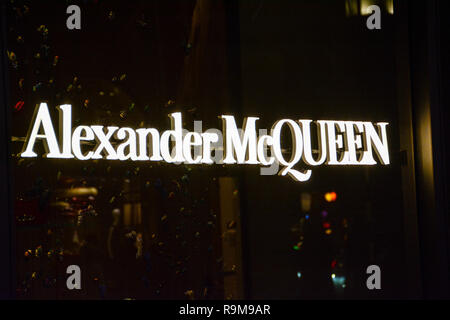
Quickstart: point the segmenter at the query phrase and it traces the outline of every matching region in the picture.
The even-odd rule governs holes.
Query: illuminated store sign
[[[234,117],[229,115],[222,115],[223,133],[223,157],[220,162],[224,164],[247,164],[269,166],[276,161],[281,167],[279,175],[288,175],[297,181],[308,181],[311,175],[311,167],[322,165],[375,165],[377,158],[382,165],[389,165],[389,154],[386,130],[388,123],[383,122],[375,123],[358,121],[312,120],[297,120],[285,119],[275,122],[269,134],[257,134],[256,125],[257,117],[248,117],[244,119],[243,130],[238,129]],[[89,160],[97,159],[143,161],[164,161],[168,163],[207,164],[218,163],[211,158],[215,143],[219,141],[219,134],[210,132],[186,132],[182,127],[182,116],[179,112],[170,114],[171,129],[160,133],[156,128],[143,128],[135,129],[124,127],[93,125],[89,126],[83,125],[72,128],[72,108],[69,104],[58,106],[60,119],[58,140],[53,126],[47,104],[42,103],[36,107],[33,123],[29,129],[21,157],[38,157],[33,150],[37,140],[42,140],[47,153],[46,158]],[[281,137],[283,128],[291,133],[290,144],[282,146]],[[90,150],[82,150],[84,146],[89,144],[95,146]],[[267,155],[267,147],[270,151],[270,156]],[[192,152],[196,149],[202,152]]]

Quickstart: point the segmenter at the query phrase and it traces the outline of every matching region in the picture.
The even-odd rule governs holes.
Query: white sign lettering
[[[237,127],[234,116],[222,114],[223,136],[215,130],[189,132],[182,127],[182,114],[178,112],[170,114],[171,129],[160,133],[156,128],[121,128],[113,126],[106,127],[97,125],[82,125],[72,128],[72,106],[67,104],[59,106],[59,143],[54,129],[47,104],[42,103],[36,107],[33,121],[28,132],[21,157],[38,157],[34,150],[36,142],[41,141],[46,151],[45,157],[51,158],[87,160],[100,159],[126,161],[164,161],[168,163],[207,164],[219,163],[230,164],[245,164],[270,166],[276,162],[280,165],[279,175],[284,176],[288,175],[297,181],[306,181],[310,179],[313,167],[321,165],[377,165],[377,160],[383,165],[390,165],[386,122],[375,123],[358,121],[312,120],[299,120],[285,119],[277,121],[273,126],[269,135],[265,130],[258,136],[256,126],[258,117],[244,118],[242,130]],[[290,132],[290,139],[283,140],[283,132]],[[211,155],[213,151],[222,155],[220,159]],[[112,143],[113,138],[121,143]]]

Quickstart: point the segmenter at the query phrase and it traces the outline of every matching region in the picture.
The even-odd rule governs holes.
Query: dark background
[[[327,167],[315,169],[310,182],[298,184],[285,177],[259,175],[259,168],[193,168],[192,197],[200,199],[208,180],[221,176],[235,176],[240,182],[242,213],[246,297],[256,299],[323,298],[368,298],[447,297],[449,284],[442,280],[448,270],[448,199],[446,191],[446,152],[444,139],[447,97],[445,68],[448,64],[447,55],[437,53],[446,50],[445,32],[433,33],[441,26],[434,15],[441,12],[431,5],[402,3],[403,10],[393,16],[383,15],[382,30],[372,31],[366,29],[364,16],[345,17],[344,1],[290,1],[204,2],[197,19],[192,19],[195,1],[173,1],[101,2],[80,2],[82,13],[82,31],[68,31],[65,27],[65,3],[33,4],[29,15],[19,18],[10,11],[7,25],[8,45],[17,55],[28,59],[29,66],[18,66],[27,74],[20,74],[9,67],[9,101],[5,104],[12,115],[12,136],[22,137],[26,132],[35,103],[48,100],[50,108],[62,103],[73,103],[74,118],[81,123],[117,123],[137,127],[141,121],[162,130],[168,126],[167,113],[182,109],[187,128],[192,129],[192,121],[202,119],[204,128],[220,126],[216,115],[229,112],[242,116],[260,115],[260,126],[267,129],[276,120],[283,118],[298,118],[382,121],[388,121],[391,162],[389,167],[357,168],[339,168]],[[399,97],[400,87],[411,87],[413,117],[410,126],[417,128],[422,121],[419,112],[423,100],[442,99],[430,105],[441,112],[432,112],[433,149],[436,163],[432,170],[434,189],[430,190],[419,176],[430,177],[411,164],[402,162],[403,145],[398,136],[412,127],[404,126],[402,110],[409,102]],[[14,190],[26,190],[38,176],[44,176],[51,186],[61,165],[56,161],[36,160],[34,166],[6,168],[6,176],[14,180]],[[292,251],[293,236],[291,230],[301,217],[300,195],[303,191],[313,195],[313,207],[305,238],[305,249],[299,253]],[[337,225],[344,217],[350,221],[347,245],[323,236],[319,211],[327,209]],[[330,262],[342,248],[345,252],[343,262],[348,285],[344,293],[336,292],[330,280]],[[378,294],[365,289],[365,268],[371,264],[381,265],[383,290]],[[156,171],[146,168],[144,182],[181,176],[184,169],[162,165]],[[32,60],[43,41],[35,30],[41,23],[49,27],[49,59]],[[418,177],[417,196],[405,192],[401,166]],[[399,76],[404,73],[398,59],[406,54],[398,46],[403,41],[407,43],[407,53],[411,52],[411,78]],[[129,165],[93,164],[100,179],[109,165],[113,167],[112,177],[126,175]],[[87,175],[84,165],[74,162],[63,166],[65,174],[82,178]],[[55,78],[55,87],[43,88],[36,95],[31,88],[41,79]],[[182,288],[174,284],[166,293],[165,298],[182,298]],[[340,200],[333,204],[325,204],[323,194],[329,191],[336,191]],[[405,212],[405,202],[418,203],[418,217]],[[78,77],[84,89],[66,92],[74,76]],[[22,112],[13,112],[14,103],[22,97],[28,98]],[[113,98],[99,96],[98,91],[111,92],[115,87],[120,94]],[[19,29],[26,42],[20,47],[13,35]],[[137,106],[123,120],[120,115],[132,102]],[[54,55],[61,57],[55,69],[47,67]],[[126,73],[126,82],[112,83],[111,78]],[[17,89],[19,77],[26,78],[24,93]],[[414,137],[420,151],[420,134],[414,128]],[[12,154],[19,152],[22,145],[13,142]],[[200,259],[191,263],[194,269],[205,262]],[[422,266],[422,274],[407,271]],[[436,49],[429,36],[443,45]],[[83,109],[83,102],[89,97],[89,109]],[[417,230],[408,219],[420,221]],[[416,246],[420,238],[421,248],[408,248],[413,242]],[[5,234],[7,244],[11,239],[9,229]],[[116,13],[113,20],[107,18],[110,11]],[[143,27],[138,20],[146,20],[149,26]],[[200,280],[194,276],[187,282],[196,283]],[[439,92],[433,91],[437,82],[441,84]],[[168,100],[175,100],[175,105],[166,107]],[[434,203],[431,210],[424,197]],[[300,269],[303,275],[300,280],[295,277]],[[405,22],[412,28],[403,32]],[[195,111],[185,112],[194,105]]]

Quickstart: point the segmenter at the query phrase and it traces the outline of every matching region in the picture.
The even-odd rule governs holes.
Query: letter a
[[[370,30],[377,29],[381,29],[381,10],[379,6],[375,5],[372,5],[367,7],[367,13],[372,13],[368,18],[366,24],[368,29]]]
[[[75,5],[71,5],[67,7],[66,13],[71,15],[67,18],[66,25],[69,30],[77,29],[80,30],[81,28],[81,10],[79,6]]]
[[[72,274],[67,278],[66,285],[69,290],[77,289],[80,290],[81,288],[81,271],[79,266],[75,265],[71,265],[67,268],[66,273],[68,274]]]
[[[44,146],[47,152],[46,157],[49,158],[59,158],[63,157],[60,152],[54,129],[52,123],[49,112],[48,107],[46,103],[42,103],[36,107],[33,118],[34,120],[34,124],[30,126],[27,137],[26,141],[28,142],[24,151],[21,155],[21,157],[37,157],[37,154],[33,150],[36,139],[44,139]],[[42,124],[44,134],[39,134],[39,131]]]
[[[375,265],[372,265],[367,268],[366,272],[367,274],[371,274],[368,278],[366,282],[367,288],[370,290],[377,289],[377,290],[381,289],[381,271],[379,266]]]

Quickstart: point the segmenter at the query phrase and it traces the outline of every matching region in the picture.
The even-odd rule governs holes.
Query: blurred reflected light
[[[336,267],[337,263],[336,259],[335,261],[334,259],[331,263],[331,268],[335,269],[334,268]]]
[[[295,251],[299,251],[303,244],[303,241],[298,242],[295,246],[294,244],[293,248]]]
[[[312,198],[310,193],[301,193],[301,207],[303,212],[309,212],[311,208],[311,198]]]
[[[327,202],[332,202],[336,201],[337,197],[337,194],[334,192],[329,192],[327,193],[326,193],[324,197]]]
[[[357,16],[359,11],[358,0],[346,0],[345,3],[345,7],[346,15],[347,17],[352,16]]]
[[[372,5],[379,5],[378,2],[378,1],[365,0],[361,0],[360,11],[360,13],[362,16],[369,15],[373,12],[367,9]]]
[[[345,0],[345,13],[347,17],[356,16],[360,15],[365,16],[372,14],[368,9],[371,5],[378,5],[382,12],[386,12],[391,15],[395,14],[394,13],[394,0]]]
[[[337,276],[337,275],[333,273],[331,276],[332,280],[334,286],[337,287],[345,288],[346,286],[346,277],[344,276]]]
[[[386,8],[389,14],[393,15],[394,13],[394,0],[387,0],[386,3]]]
[[[73,188],[67,189],[57,190],[57,195],[64,198],[73,197],[80,196],[78,197],[89,196],[94,196],[98,195],[98,189],[94,187],[81,187],[77,188]]]
[[[301,272],[297,272],[297,278],[300,279],[302,275]]]

